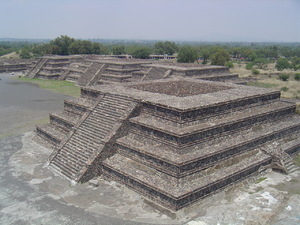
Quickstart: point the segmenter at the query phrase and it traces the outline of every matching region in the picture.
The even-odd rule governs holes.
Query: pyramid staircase
[[[28,78],[35,78],[36,76],[40,71],[45,64],[48,60],[47,58],[41,58],[37,63],[29,72],[26,76]]]
[[[106,159],[103,163],[103,175],[108,178],[124,184],[128,187],[153,200],[173,210],[178,210],[196,201],[201,198],[269,167],[278,159],[275,153],[266,151],[275,140],[282,152],[286,155],[300,150],[300,116],[294,114],[295,105],[288,102],[280,101],[278,92],[270,92],[265,94],[254,95],[234,101],[224,101],[198,108],[184,111],[173,108],[165,108],[161,105],[154,105],[149,102],[144,102],[139,114],[129,119],[128,131],[126,135],[117,139],[115,144],[116,152],[112,157]],[[286,168],[289,169],[289,161],[284,156],[282,160]]]
[[[78,80],[77,83],[79,86],[84,86],[88,85],[90,81],[94,79],[94,78],[101,70],[104,66],[104,64],[99,62],[92,62],[91,64],[81,76]]]
[[[85,60],[83,59],[79,62],[77,62],[71,63],[63,68],[63,71],[60,76],[59,79],[60,80],[74,81],[77,82],[87,70],[91,65],[91,63],[87,61],[83,61]]]
[[[107,62],[105,68],[92,83],[103,84],[101,83],[120,82],[127,82],[132,81],[134,76],[132,75],[136,72],[139,72],[141,68],[141,63],[131,62],[132,63],[126,62]]]
[[[101,161],[110,156],[114,153],[111,147],[111,141],[115,138],[116,134],[122,130],[122,121],[126,120],[135,108],[137,103],[126,97],[107,94],[98,96],[97,103],[92,107],[92,111],[87,112],[76,125],[73,130],[69,133],[67,138],[59,145],[50,158],[50,167],[54,170],[68,179],[77,182],[84,182],[100,174],[101,168]]]

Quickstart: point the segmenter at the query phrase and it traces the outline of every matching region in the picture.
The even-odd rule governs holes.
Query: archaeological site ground
[[[86,182],[100,175],[121,183],[154,201],[173,210],[178,210],[222,188],[235,183],[268,168],[287,173],[295,171],[291,156],[300,150],[300,117],[295,113],[295,104],[280,100],[280,92],[237,84],[242,83],[237,76],[229,74],[228,68],[219,66],[201,66],[193,64],[167,64],[133,60],[89,59],[78,57],[43,57],[27,75],[29,77],[40,77],[48,79],[67,79],[76,81],[81,87],[81,98],[71,101],[65,101],[64,111],[50,115],[50,124],[36,127],[36,140],[55,149],[49,159],[49,167],[72,182]]]
[[[136,195],[145,200],[149,206],[163,211],[167,215],[178,215],[185,212],[192,217],[202,218],[188,213],[209,199],[218,196],[232,188],[239,193],[244,188],[235,188],[267,173],[273,171],[284,177],[299,173],[298,167],[293,161],[300,149],[300,116],[295,113],[297,107],[293,102],[280,98],[280,91],[245,85],[247,80],[229,72],[229,68],[221,66],[207,66],[196,64],[184,64],[151,60],[122,59],[93,56],[77,56],[46,56],[30,63],[21,63],[22,66],[3,66],[3,71],[12,72],[11,68],[19,68],[26,71],[26,77],[53,80],[66,80],[76,83],[81,89],[81,97],[74,99],[64,100],[62,112],[52,112],[49,117],[50,123],[37,126],[31,142],[43,149],[51,151],[44,160],[45,168],[72,185],[70,189],[95,182],[100,180],[100,187],[105,182],[130,190],[130,198]],[[167,223],[182,223],[183,221],[172,220]]]

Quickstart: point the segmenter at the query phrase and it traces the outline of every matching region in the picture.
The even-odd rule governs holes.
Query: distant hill
[[[18,38],[0,38],[0,42],[21,42],[36,43],[46,43],[51,41],[51,39],[34,39]]]

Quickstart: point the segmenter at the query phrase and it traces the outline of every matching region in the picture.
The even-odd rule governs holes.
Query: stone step
[[[94,152],[96,147],[95,146],[87,148],[88,147],[82,148],[82,146],[69,144],[70,145],[65,145],[63,149],[65,151],[62,151],[60,155],[67,154],[72,158],[74,159],[78,159],[79,161],[86,162],[89,158],[90,155]]]
[[[55,145],[59,145],[64,138],[66,137],[67,133],[67,132],[51,124],[47,124],[45,125],[37,125],[36,128],[37,134],[41,137],[45,139],[46,139],[51,142]]]
[[[200,173],[183,178],[177,179],[168,175],[146,166],[142,163],[136,162],[119,154],[116,154],[110,158],[106,159],[103,163],[103,174],[112,179],[122,183],[149,198],[175,210],[177,210],[198,200],[198,199],[224,187],[236,182],[258,171],[260,167],[269,165],[271,162],[271,157],[260,153],[254,155],[228,167],[218,169],[212,173],[206,176]]]
[[[239,129],[268,120],[275,119],[282,116],[295,112],[295,105],[287,102],[272,102],[274,103],[267,104],[257,107],[250,109],[245,109],[240,111],[233,114],[229,114],[222,117],[213,121],[209,121],[185,127],[179,127],[172,124],[167,124],[155,117],[150,115],[143,115],[136,117],[130,119],[130,122],[137,125],[141,127],[140,130],[144,132],[146,136],[147,135],[153,135],[157,137],[163,137],[167,140],[176,144],[187,144],[206,138],[221,134],[221,133],[230,132]]]
[[[101,119],[109,121],[115,121],[117,117],[118,119],[121,113],[116,113],[115,111],[109,110],[107,108],[105,109],[97,109],[93,110],[92,114],[91,112],[91,116],[90,120],[97,120]]]
[[[103,138],[103,134],[104,136],[105,134],[96,132],[92,132],[91,133],[92,129],[89,129],[85,127],[85,128],[80,127],[80,129],[79,129],[75,132],[76,138],[78,135],[78,137],[80,136],[83,140],[84,141],[88,143],[89,142],[93,143],[94,142],[98,143],[96,142],[101,139],[98,138]]]
[[[107,111],[110,112],[121,112],[121,113],[127,109],[129,105],[125,106],[115,104],[115,106],[113,103],[105,102],[106,103],[99,104],[99,105],[95,110],[95,112]]]
[[[45,64],[46,63],[48,59],[44,58],[41,58],[35,66],[35,68],[34,66],[30,72],[29,70],[29,73],[27,75],[28,78],[34,78]]]
[[[95,125],[95,123],[97,123],[99,128],[102,129],[111,129],[111,128],[116,121],[117,120],[112,120],[112,118],[109,119],[109,120],[105,118],[103,118],[104,116],[101,118],[102,117],[95,118],[92,120],[90,120],[90,118],[86,120],[85,119],[85,124],[90,127],[94,127]]]
[[[66,76],[66,80],[68,80],[77,81],[81,76],[81,74],[77,74],[71,73],[73,74],[69,74]]]
[[[106,100],[106,101],[101,103],[100,105],[115,107],[121,109],[125,109],[132,104],[132,103],[127,100],[124,99],[123,101],[116,101],[118,100],[111,98],[113,99]]]
[[[110,130],[113,125],[114,125],[116,121],[110,120],[106,120],[102,118],[97,119],[99,120],[92,120],[94,121],[88,120],[84,121],[85,125],[84,127],[85,127],[92,129],[96,128],[106,130]]]
[[[92,140],[97,139],[98,139],[102,140],[109,132],[109,131],[101,129],[101,128],[96,130],[95,128],[82,127],[81,129],[80,127],[80,131],[78,131],[82,136]]]
[[[69,112],[73,112],[73,113],[81,115],[88,110],[91,109],[96,102],[94,100],[83,98],[77,98],[79,99],[71,100],[65,100],[64,103],[64,110]]]
[[[84,164],[88,159],[88,157],[89,156],[80,154],[80,151],[76,151],[75,149],[70,149],[66,147],[64,149],[59,155],[60,158],[68,162],[70,161],[75,164],[79,164],[77,165],[80,166]],[[67,148],[68,150],[68,151],[66,150]]]
[[[117,108],[110,107],[106,107],[104,108],[103,108],[95,110],[96,113],[97,111],[97,113],[102,115],[108,118],[112,117],[110,118],[113,118],[111,119],[118,118],[123,114],[125,110]]]
[[[226,97],[227,101],[216,101],[215,96],[211,98],[211,96],[206,98],[202,98],[201,102],[201,106],[192,108],[192,104],[188,111],[179,111],[161,107],[158,104],[156,107],[144,105],[148,107],[143,108],[150,114],[157,116],[165,117],[171,121],[185,123],[196,121],[200,119],[210,118],[212,116],[216,116],[220,115],[227,114],[232,111],[238,111],[256,106],[279,100],[280,95],[280,91],[273,91],[268,89],[264,89],[260,88],[255,90],[256,94],[257,95],[253,95],[253,91],[246,86],[242,93],[240,89],[232,89],[227,91]],[[168,112],[173,111],[171,118]],[[218,96],[216,91],[217,98],[222,98],[222,96]],[[237,94],[240,98],[236,99]]]
[[[119,75],[103,73],[102,75],[101,73],[100,79],[103,80],[107,80],[111,81],[120,82],[128,80],[133,76],[131,75]]]
[[[103,130],[111,129],[112,125],[117,121],[109,120],[108,120],[104,118],[99,117],[99,118],[92,120],[86,120],[85,122],[86,126],[91,128],[92,130],[95,125],[95,123],[100,123],[101,125],[102,126],[98,126],[100,130],[101,129],[105,129]]]
[[[100,69],[103,64],[95,62],[92,62],[88,68],[83,72],[81,76],[78,80],[77,82],[79,86],[85,86],[90,82]]]
[[[120,153],[152,167],[176,177],[181,177],[204,169],[232,156],[246,152],[260,145],[267,144],[271,140],[278,140],[278,142],[282,143],[284,148],[289,149],[285,146],[290,142],[285,139],[297,138],[300,134],[300,123],[299,116],[293,116],[291,117],[287,117],[279,121],[272,121],[261,124],[259,129],[252,127],[227,136],[221,136],[204,143],[200,143],[190,147],[179,148],[175,148],[162,143],[158,143],[148,137],[134,134],[131,133],[125,137],[119,138],[116,142]],[[295,142],[290,148],[298,145]]]
[[[60,67],[50,67],[46,65],[46,66],[43,67],[43,71],[54,71],[59,72],[63,69]]]
[[[115,101],[116,96],[105,95],[95,107],[95,110],[87,115],[86,119],[82,121],[78,128],[74,132],[69,139],[53,157],[52,160],[54,162],[58,159],[63,160],[71,164],[71,167],[80,168],[80,172],[76,173],[76,177],[73,173],[64,172],[64,175],[78,182],[82,179],[87,179],[84,177],[90,177],[90,175],[85,173],[89,170],[87,168],[95,162],[91,161],[96,157],[106,157],[106,151],[103,156],[97,156],[97,154],[102,154],[99,148],[104,149],[106,143],[110,141],[112,135],[117,131],[121,124],[117,121],[131,112],[133,109],[133,104],[130,104],[126,110],[126,108],[118,113],[114,113],[114,117],[107,114],[107,110],[109,109],[109,111],[113,110],[113,106],[109,105],[107,101],[111,100]],[[119,102],[125,101],[121,99]],[[92,175],[100,175],[96,173]]]
[[[65,145],[61,152],[60,151],[60,156],[63,155],[67,154],[72,155],[69,157],[78,158],[82,161],[83,159],[85,162],[94,151],[94,148],[83,148],[81,147],[83,146],[75,145],[75,146],[70,144],[69,145]],[[85,150],[83,151],[82,149],[83,149]]]
[[[84,149],[89,152],[90,152],[94,151],[94,147],[95,148],[97,144],[93,142],[88,142],[90,141],[84,140],[84,138],[80,135],[76,135],[75,133],[72,137],[73,141],[72,142],[68,142],[67,141],[66,146],[77,148]]]
[[[50,123],[54,123],[52,122],[57,121],[57,123],[61,125],[62,128],[66,130],[70,130],[78,121],[80,117],[78,114],[75,114],[70,112],[62,111],[64,112],[56,113],[50,113]]]
[[[208,75],[198,76],[194,78],[200,79],[214,81],[220,81],[225,80],[234,79],[238,78],[238,74],[216,74],[212,75]]]
[[[287,154],[292,155],[298,152],[299,150],[300,152],[300,135],[299,138],[297,138],[286,143],[285,143],[284,147],[285,151]]]
[[[77,174],[80,169],[80,168],[79,164],[72,161],[67,160],[59,155],[59,156],[54,158],[56,159],[51,162],[52,163],[57,166],[62,170],[68,171],[72,173]]]
[[[77,168],[76,165],[71,164],[64,161],[62,161],[58,158],[57,158],[50,163],[52,164],[59,168],[61,173],[66,176],[70,179],[71,179],[76,176],[80,168]]]
[[[131,74],[132,72],[139,71],[139,68],[117,68],[107,67],[105,71],[106,72],[110,74],[116,74],[114,75],[125,74]]]
[[[95,103],[95,101],[90,99],[84,98],[76,98],[78,99],[70,100],[65,100],[65,102],[68,102],[66,103],[80,106],[87,108],[91,108]]]

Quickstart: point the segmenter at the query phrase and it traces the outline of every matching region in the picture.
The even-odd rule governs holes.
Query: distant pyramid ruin
[[[222,66],[216,66],[197,64],[175,63],[166,63],[163,61],[128,59],[115,59],[107,57],[85,55],[85,56],[76,55],[70,56],[43,56],[27,74],[28,78],[52,79],[73,81],[80,86],[88,86],[120,82],[131,82],[140,81],[161,79],[181,77],[185,77],[208,80],[216,81],[241,83],[245,82],[239,79],[237,74],[230,74],[228,67]]]

